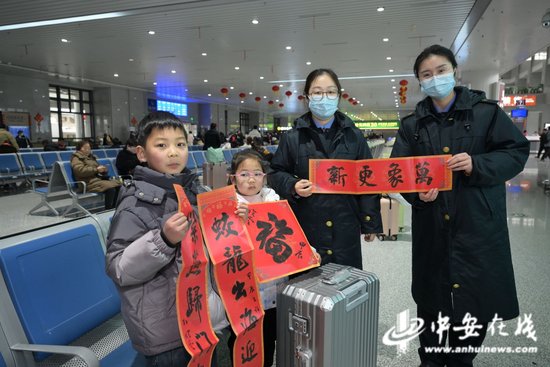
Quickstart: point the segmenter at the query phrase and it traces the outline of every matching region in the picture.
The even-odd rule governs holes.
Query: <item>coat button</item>
[[[328,220],[327,222],[326,220],[326,226],[330,228],[330,227],[334,226],[333,225],[332,221]]]
[[[442,149],[444,153],[448,153],[450,152],[450,148],[446,146],[444,147],[442,148],[444,149]]]
[[[159,199],[155,197],[154,199],[153,197],[153,202],[157,202]]]
[[[142,196],[143,198],[144,194],[143,192],[139,192],[138,194],[141,198]]]
[[[445,220],[448,221],[450,220],[450,216],[447,214],[445,214],[444,217]]]
[[[371,219],[371,217],[367,215],[366,217],[365,215],[365,221],[370,221]]]
[[[451,286],[455,289],[461,288],[459,287],[461,286],[457,283],[456,283]]]
[[[332,255],[333,253],[333,251],[329,249],[329,250],[326,251],[327,256],[328,255]]]

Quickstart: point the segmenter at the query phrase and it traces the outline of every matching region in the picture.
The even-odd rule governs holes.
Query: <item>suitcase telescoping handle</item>
[[[340,290],[343,294],[346,301],[346,311],[348,312],[368,300],[367,281],[360,279],[353,283]],[[322,279],[322,282],[329,285],[336,285],[348,279],[351,275],[351,271],[349,267],[339,270],[328,276]]]

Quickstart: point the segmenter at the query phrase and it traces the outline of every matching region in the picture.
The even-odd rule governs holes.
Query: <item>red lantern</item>
[[[400,86],[400,91],[406,92],[408,89],[407,87],[402,86],[401,88]]]
[[[242,92],[239,94],[239,96],[242,100],[243,99],[246,97],[246,94]]]
[[[278,107],[281,109],[284,107],[284,103],[279,103]]]
[[[358,103],[359,102],[355,101],[353,103],[354,106],[358,105]]]
[[[229,92],[228,88],[227,88],[224,87],[220,89],[221,94],[225,96],[227,96],[228,92]]]
[[[349,97],[348,102],[352,103],[354,99],[352,98],[350,98]]]
[[[408,81],[406,80],[402,80],[398,83],[402,86],[404,86],[408,85]]]
[[[292,92],[290,91],[286,91],[285,94],[287,97],[288,99],[292,94]]]
[[[274,103],[274,101],[273,100],[269,100],[268,103],[271,107]]]
[[[343,99],[348,99],[349,95],[348,93],[343,93],[342,96]]]
[[[300,95],[296,98],[299,98],[297,99],[301,101],[305,98],[304,97],[303,95]]]
[[[261,101],[261,97],[255,97],[255,102],[258,103]]]
[[[281,88],[277,85],[273,85],[275,86],[272,86],[272,90],[275,94],[279,94],[278,93],[280,89]]]
[[[132,125],[133,126],[137,125],[138,121],[135,116],[133,116],[130,122]]]

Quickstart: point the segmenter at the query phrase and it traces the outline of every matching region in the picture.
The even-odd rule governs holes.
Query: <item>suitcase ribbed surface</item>
[[[377,355],[379,281],[375,274],[366,272],[350,267],[333,264],[327,264],[290,281],[278,295],[277,306],[278,333],[277,338],[277,366],[290,366],[333,367],[338,366],[355,367],[375,367]],[[345,280],[333,285],[324,283],[323,280],[347,268]]]

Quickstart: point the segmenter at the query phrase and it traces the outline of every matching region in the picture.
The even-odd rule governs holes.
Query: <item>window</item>
[[[63,87],[50,85],[49,89],[50,105],[50,120],[52,135],[53,139],[79,140],[91,138],[94,136],[93,96],[91,91]]]

